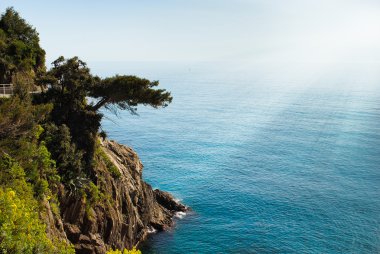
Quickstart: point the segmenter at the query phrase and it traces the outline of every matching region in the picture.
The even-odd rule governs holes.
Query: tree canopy
[[[51,98],[62,100],[65,95],[70,97],[65,99],[72,101],[76,101],[75,106],[83,107],[87,105],[84,98],[88,96],[99,100],[95,103],[87,107],[88,110],[96,111],[103,107],[110,109],[114,106],[119,109],[124,110],[129,110],[132,114],[136,114],[136,106],[140,105],[148,105],[155,108],[166,107],[172,100],[171,94],[164,89],[153,89],[159,85],[159,81],[150,81],[147,79],[131,75],[118,75],[102,79],[91,74],[89,69],[85,63],[77,57],[66,59],[61,56],[51,64],[54,65],[42,81],[42,85],[48,85],[50,88],[49,92],[58,96],[57,98],[53,97]],[[63,104],[67,105],[68,101]]]
[[[128,110],[131,114],[136,114],[137,106],[142,105],[150,106],[155,108],[166,107],[172,100],[171,94],[164,89],[154,89],[159,85],[159,81],[152,81],[132,75],[117,75],[112,77],[102,78],[91,74],[90,70],[85,63],[77,57],[66,59],[61,56],[52,63],[52,68],[43,77],[39,79],[39,84],[47,89],[46,93],[43,93],[40,99],[45,103],[53,103],[53,109],[51,113],[51,118],[57,126],[64,124],[69,127],[72,139],[78,149],[83,151],[84,158],[88,166],[90,164],[93,157],[96,136],[98,135],[101,120],[103,115],[99,111],[102,107],[113,110]],[[87,103],[87,97],[91,97],[97,100],[97,102]]]
[[[166,107],[172,100],[170,93],[163,89],[152,89],[160,84],[158,81],[152,81],[134,76],[121,76],[117,75],[113,77],[106,78],[95,84],[90,91],[90,96],[99,99],[97,103],[90,107],[94,110],[97,110],[103,106],[107,108],[114,106],[123,110],[128,110],[133,114],[137,113],[135,107],[141,104],[151,106],[155,108],[162,107]]]
[[[0,19],[0,83],[11,82],[12,77],[15,72],[26,72],[34,76],[45,71],[45,51],[39,46],[39,36],[36,30],[23,19],[20,16],[13,8],[8,8]]]

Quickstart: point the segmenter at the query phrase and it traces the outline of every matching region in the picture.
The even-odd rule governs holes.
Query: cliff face
[[[48,233],[54,237],[67,238],[75,247],[77,253],[102,254],[111,247],[120,249],[133,247],[143,240],[151,229],[164,230],[172,225],[172,216],[179,211],[185,211],[186,207],[176,202],[170,194],[159,190],[153,190],[151,186],[142,180],[142,174],[143,166],[137,155],[132,149],[112,141],[105,140],[101,144],[101,148],[121,174],[116,178],[107,168],[107,163],[100,160],[98,164],[94,169],[97,180],[97,185],[101,196],[100,201],[91,203],[89,199],[84,196],[80,197],[71,195],[61,186],[60,191],[60,216],[54,216],[47,202],[45,220],[48,226]]]

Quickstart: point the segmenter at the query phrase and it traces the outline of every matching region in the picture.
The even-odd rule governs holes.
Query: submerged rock
[[[173,225],[173,217],[176,212],[184,212],[187,208],[175,200],[171,194],[158,190],[153,190],[151,186],[142,180],[142,174],[143,166],[136,153],[130,148],[119,144],[113,141],[106,140],[101,142],[101,148],[120,173],[117,177],[108,168],[106,162],[99,160],[98,164],[94,169],[98,187],[101,194],[100,200],[91,205],[85,195],[80,198],[69,194],[62,186],[60,190],[60,200],[61,218],[56,222],[51,217],[49,227],[54,223],[59,228],[48,229],[52,235],[66,236],[79,254],[104,254],[108,248],[129,249],[141,242],[151,230],[165,230]]]

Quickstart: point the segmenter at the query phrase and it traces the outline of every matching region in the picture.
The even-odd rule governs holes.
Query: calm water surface
[[[253,66],[240,70],[209,65],[120,64],[99,65],[93,71],[97,73],[110,76],[113,72],[138,74],[151,79],[159,79],[162,87],[172,91],[175,101],[165,110],[139,109],[140,117],[133,117],[123,111],[118,118],[107,112],[102,125],[109,137],[134,148],[138,153],[145,167],[144,177],[153,187],[169,191],[194,210],[178,221],[171,232],[153,234],[141,248],[144,254],[159,253],[380,253],[380,65],[348,64],[314,66],[286,65]]]

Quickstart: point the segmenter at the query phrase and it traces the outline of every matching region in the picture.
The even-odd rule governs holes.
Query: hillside
[[[166,107],[172,100],[171,94],[163,89],[155,89],[159,82],[133,76],[119,75],[102,79],[92,74],[86,64],[77,57],[66,59],[60,56],[47,71],[45,67],[45,51],[39,46],[39,37],[36,29],[29,25],[13,8],[8,8],[0,18],[0,82],[12,83],[13,93],[9,98],[0,98],[0,253],[94,253],[101,254],[112,249],[130,249],[140,243],[151,230],[164,230],[172,225],[172,218],[176,211],[185,211],[186,207],[177,203],[170,194],[152,188],[142,180],[142,165],[137,155],[132,149],[106,139],[106,132],[101,129],[102,108],[116,112],[124,109],[135,115],[138,105],[151,106],[155,108]],[[88,103],[88,97],[93,97],[92,103]]]

